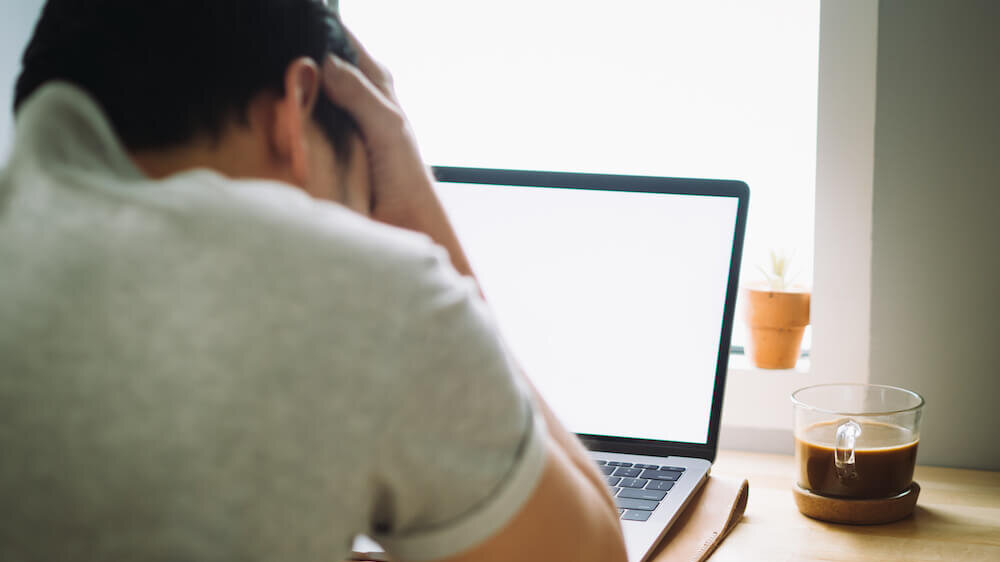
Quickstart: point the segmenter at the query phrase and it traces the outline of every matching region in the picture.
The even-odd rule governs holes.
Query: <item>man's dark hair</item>
[[[284,74],[291,60],[307,55],[320,63],[329,52],[356,63],[356,55],[336,14],[318,0],[48,0],[22,58],[22,71],[16,83],[14,110],[42,84],[52,80],[65,80],[89,92],[102,107],[125,146],[131,150],[167,148],[183,143],[202,133],[217,137],[230,121],[246,122],[249,103],[255,95],[267,91],[284,94]],[[341,159],[347,157],[355,126],[352,119],[320,93],[313,115]]]

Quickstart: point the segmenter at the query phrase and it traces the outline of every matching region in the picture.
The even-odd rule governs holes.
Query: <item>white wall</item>
[[[0,164],[6,159],[11,143],[13,124],[12,110],[14,82],[20,70],[20,59],[25,45],[32,32],[39,13],[44,2],[40,0],[0,0],[3,17],[0,17]]]
[[[1000,4],[989,0],[880,0],[874,183],[871,342],[871,381],[907,387],[924,395],[927,401],[918,462],[926,464],[1000,469],[1000,345],[1000,109]]]

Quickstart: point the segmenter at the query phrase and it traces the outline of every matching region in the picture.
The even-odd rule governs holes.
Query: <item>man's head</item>
[[[243,169],[219,170],[230,175],[270,177],[287,180],[314,192],[312,184],[332,166],[341,177],[358,151],[356,128],[350,117],[331,103],[320,91],[318,64],[330,52],[353,62],[356,56],[338,19],[321,0],[48,0],[23,58],[23,69],[16,86],[14,110],[41,85],[51,80],[63,80],[83,88],[99,103],[125,146],[140,166],[167,173],[170,166],[156,166],[158,156],[173,155],[167,161],[182,161],[191,148],[228,152],[219,167],[247,164]]]

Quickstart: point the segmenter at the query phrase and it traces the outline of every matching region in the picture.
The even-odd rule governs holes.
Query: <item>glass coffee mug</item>
[[[836,498],[865,499],[888,498],[899,495],[911,486],[916,459],[923,398],[914,392],[890,386],[855,384],[825,384],[803,388],[791,394],[795,412],[795,450],[799,486],[813,493]]]

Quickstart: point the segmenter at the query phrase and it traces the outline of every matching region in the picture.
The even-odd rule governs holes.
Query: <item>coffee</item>
[[[796,435],[796,458],[799,469],[799,485],[814,492],[830,496],[857,498],[885,498],[897,495],[909,487],[912,481],[919,439],[909,429],[891,424],[863,421],[859,423],[861,430],[856,439],[854,465],[851,471],[838,470],[835,461],[835,437],[838,428],[846,419],[830,422],[816,423],[805,428]]]

